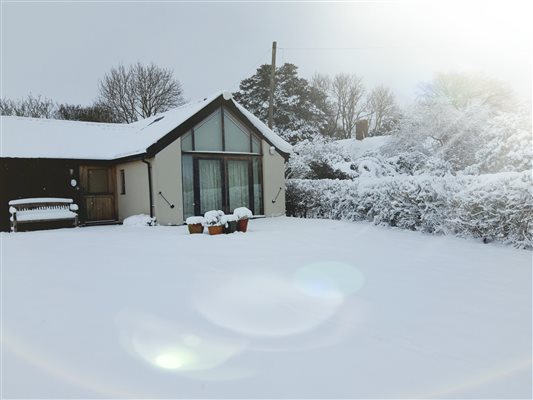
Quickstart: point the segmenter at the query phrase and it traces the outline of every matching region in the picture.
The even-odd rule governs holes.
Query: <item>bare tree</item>
[[[0,115],[7,115],[28,117],[39,118],[54,118],[57,111],[57,104],[51,100],[40,95],[35,97],[31,94],[25,98],[20,100],[0,99]]]
[[[69,104],[60,104],[55,115],[55,118],[63,120],[70,120],[94,122],[100,122],[111,123],[118,122],[114,119],[114,115],[110,112],[108,108],[95,103],[88,106]]]
[[[311,81],[311,85],[322,92],[329,95],[331,92],[331,79],[328,75],[319,73],[315,73],[312,78]]]
[[[510,111],[516,106],[514,95],[509,86],[500,81],[480,74],[472,73],[439,73],[434,78],[432,82],[420,85],[419,99],[423,102],[429,102],[441,99],[445,99],[458,109],[464,108],[476,102],[482,105],[486,105],[495,111]]]
[[[348,139],[354,135],[356,123],[363,115],[365,111],[363,99],[365,91],[364,86],[362,82],[362,78],[352,75],[343,73],[335,75],[331,83],[331,96],[336,106],[336,114],[335,119],[340,129],[341,136]]]
[[[370,132],[372,136],[379,135],[385,133],[391,129],[395,118],[397,117],[398,111],[394,95],[390,89],[382,85],[381,85],[374,88],[367,97],[367,110],[368,112]]]
[[[184,103],[183,91],[181,83],[175,79],[171,70],[158,67],[154,64],[146,65],[137,63],[126,67],[122,65],[112,69],[99,83],[99,96],[98,103],[108,108],[115,116],[118,121],[130,123],[168,110]]]
[[[332,137],[337,136],[338,127],[337,106],[331,97],[332,82],[330,77],[325,74],[315,73],[310,82],[312,87],[319,92],[323,94],[324,104],[322,108],[325,111],[327,120],[323,132],[324,135]]]

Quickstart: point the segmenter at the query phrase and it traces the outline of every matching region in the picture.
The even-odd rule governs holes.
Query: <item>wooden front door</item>
[[[117,217],[115,197],[115,180],[114,167],[100,166],[82,166],[80,169],[80,181],[82,189],[83,203],[85,211],[85,220],[88,222],[105,221],[114,221]]]

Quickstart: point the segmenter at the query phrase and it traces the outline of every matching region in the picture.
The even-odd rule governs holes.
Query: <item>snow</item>
[[[248,208],[244,207],[239,207],[234,210],[233,214],[239,219],[252,218],[253,214],[252,213]]]
[[[469,240],[377,227],[370,224],[280,217],[250,221],[246,235],[189,235],[186,226],[133,229],[112,226],[1,234],[3,398],[175,398],[401,398],[532,398],[531,336],[532,252]]]
[[[234,222],[238,220],[238,217],[235,215],[222,215],[220,221],[222,225],[225,225],[229,222]]]
[[[347,139],[337,140],[336,143],[341,146],[344,150],[348,152],[352,158],[356,158],[361,156],[365,153],[375,151],[377,150],[388,142],[390,138],[389,136],[378,136],[376,137],[369,137],[362,140],[351,139]]]
[[[64,203],[69,204],[67,203],[71,203],[74,201],[72,199],[62,198],[24,198],[22,199],[12,200],[7,203],[11,206],[30,203]]]
[[[52,220],[63,219],[73,219],[78,215],[74,212],[70,211],[66,209],[59,209],[47,208],[45,209],[36,209],[30,210],[16,211],[16,219],[21,222],[26,221]],[[12,221],[15,219],[11,216],[10,219]]]
[[[150,226],[154,225],[156,220],[155,218],[145,214],[137,214],[139,215],[135,215],[125,218],[123,221],[123,226],[135,227],[140,226]]]
[[[129,124],[118,124],[60,120],[7,116],[1,116],[0,121],[2,134],[1,136],[0,157],[29,158],[57,158],[103,160],[109,160],[146,153],[147,149],[175,128],[183,123],[217,98],[223,95],[222,91],[212,95],[157,115]],[[269,140],[282,151],[290,153],[290,146],[250,113],[231,99],[244,114],[265,136]]]
[[[205,218],[200,216],[191,216],[193,217],[188,217],[186,220],[186,224],[189,225],[200,224],[204,224],[205,222]]]
[[[207,211],[204,215],[205,223],[210,226],[221,225],[221,217],[224,216],[224,212],[220,210],[213,210],[211,211]]]

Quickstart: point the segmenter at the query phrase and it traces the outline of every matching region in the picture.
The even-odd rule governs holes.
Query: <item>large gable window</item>
[[[250,134],[247,129],[229,115],[229,113],[225,111],[224,114],[224,123],[225,139],[226,151],[233,152],[244,152],[248,153],[251,152],[250,143]]]
[[[242,207],[250,208],[255,215],[263,213],[261,167],[262,163],[261,150],[261,139],[257,136],[242,122],[227,110],[220,108],[181,137],[184,218],[194,215],[201,215],[212,209],[219,209],[225,212],[232,212],[235,208]]]
[[[222,126],[221,111],[218,110],[203,121],[193,129],[194,140],[193,143],[195,151],[223,151]]]
[[[260,139],[253,134],[250,130],[227,110],[218,109],[191,130],[182,136],[181,140],[182,152],[197,152],[206,153],[217,152],[232,153],[261,154]]]

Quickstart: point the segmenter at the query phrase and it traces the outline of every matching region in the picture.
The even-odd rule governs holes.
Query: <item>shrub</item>
[[[292,216],[312,218],[325,218],[355,221],[366,220],[379,225],[385,225],[431,233],[452,233],[459,236],[481,238],[485,240],[495,240],[523,248],[533,248],[533,197],[531,172],[527,171],[474,176],[470,175],[446,175],[439,177],[432,175],[400,176],[375,178],[361,178],[355,181],[347,180],[289,180],[287,184],[287,213]]]

